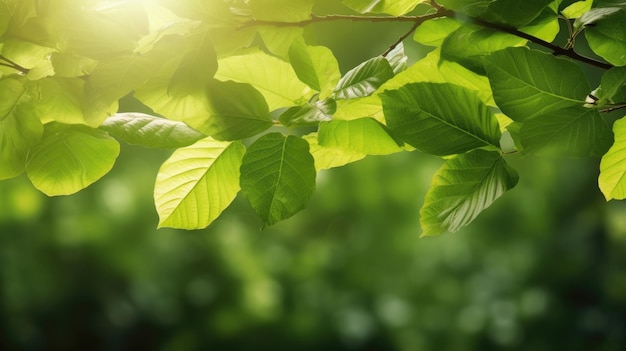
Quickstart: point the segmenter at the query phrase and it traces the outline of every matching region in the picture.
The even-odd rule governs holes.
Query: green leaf
[[[168,87],[168,92],[174,96],[179,96],[188,94],[191,92],[203,89],[205,85],[211,81],[217,70],[217,56],[214,48],[209,29],[207,26],[198,28],[185,37],[185,48],[183,52],[179,54],[181,58],[180,63],[174,72]]]
[[[396,89],[406,84],[417,82],[426,82],[451,83],[462,86],[471,90],[485,103],[489,105],[494,105],[491,88],[487,78],[469,70],[456,62],[440,60],[440,49],[435,49],[424,58],[412,65],[406,70],[400,73],[385,83],[379,90],[380,91],[387,89]]]
[[[291,46],[289,52],[289,56],[291,64],[296,74],[300,80],[316,91],[320,92],[320,98],[324,99],[332,94],[333,89],[336,85],[341,77],[337,61],[330,49],[320,46],[308,46],[302,41],[297,40]]]
[[[154,192],[155,205],[160,218],[159,227],[167,227],[187,229],[198,229],[205,228],[221,214],[231,203],[240,189],[239,185],[240,167],[245,150],[245,146],[240,142],[224,142],[216,141],[210,138],[205,138],[189,146],[176,150],[162,165],[157,176]]]
[[[147,56],[134,54],[114,58],[109,60],[99,62],[91,74],[88,78],[89,85],[97,95],[105,101],[115,101],[123,97],[144,83],[153,76],[158,64],[156,60],[152,61]]]
[[[617,104],[626,103],[626,67],[614,67],[605,72],[602,76],[600,87],[594,92],[598,100],[596,103],[598,107],[602,107],[609,103]]]
[[[466,152],[476,148],[489,146],[495,148],[499,148],[499,140],[501,135],[496,117],[492,113],[488,108],[474,93],[467,89],[453,84],[427,83],[411,83],[398,89],[384,92],[381,96],[386,121],[390,130],[402,140],[422,151],[436,155],[448,155]]]
[[[613,131],[615,135],[615,141],[613,145],[606,154],[602,157],[600,165],[599,186],[607,201],[613,199],[617,199],[621,200],[626,198],[626,117],[615,122],[613,126]]]
[[[56,52],[50,53],[50,58],[54,71],[55,76],[59,77],[72,78],[88,75],[93,71],[98,64],[98,61],[85,57]]]
[[[221,80],[231,80],[250,84],[262,93],[266,100],[270,110],[291,106],[299,104],[299,101],[310,92],[310,88],[300,81],[290,65],[279,59],[259,51],[237,56],[227,57],[219,60],[218,70],[214,78]]]
[[[583,0],[575,2],[563,9],[561,13],[567,18],[572,19],[579,17],[590,10],[594,0]]]
[[[337,106],[336,102],[331,98],[324,100],[320,100],[300,106],[295,106],[288,109],[280,115],[279,119],[282,124],[287,127],[298,126],[313,126],[318,124],[323,121],[328,121],[332,119],[332,115],[335,113]]]
[[[499,153],[482,150],[475,150],[470,153],[459,155],[447,161],[434,176],[431,187],[426,195],[425,201],[420,213],[420,221],[423,232],[421,237],[439,235],[447,231],[455,232],[472,221],[484,210],[503,194],[514,187],[518,181],[517,173],[509,167]]]
[[[87,187],[99,179],[111,170],[120,151],[120,144],[103,131],[79,125],[64,125],[53,122],[45,125],[43,138],[31,150],[26,168],[26,172],[33,185],[48,196],[67,195],[75,193]]]
[[[584,74],[579,66],[569,60],[556,57],[550,54],[525,48],[509,48],[492,54],[485,60],[488,75],[498,107],[508,116],[516,121],[522,121],[573,106],[582,106],[585,97],[591,89]]]
[[[593,26],[589,27],[585,30],[585,34],[590,47],[594,52],[615,66],[622,66],[626,65],[626,11],[620,11],[615,14],[598,22]]]
[[[494,0],[439,0],[436,2],[443,6],[447,9],[462,13],[467,15],[472,16],[478,17],[485,13],[488,7]]]
[[[289,52],[292,45],[296,42],[302,42],[303,38],[304,28],[300,27],[273,27],[270,26],[266,27],[259,27],[256,31],[262,39],[266,49],[272,54],[284,60],[289,60]]]
[[[343,4],[356,11],[362,13],[384,13],[396,16],[403,15],[413,10],[418,4],[427,1],[425,0],[343,0]]]
[[[555,1],[552,6],[545,7],[542,13],[532,21],[519,29],[521,31],[530,35],[548,42],[553,42],[559,32],[560,28],[558,10],[558,6]]]
[[[399,44],[395,46],[392,50],[388,52],[385,58],[389,63],[391,67],[394,74],[395,75],[407,69],[408,67],[408,56],[406,56],[404,49],[404,45],[401,41]]]
[[[539,14],[554,0],[496,0],[490,3],[482,17],[489,21],[513,27],[520,27],[529,23],[540,15]]]
[[[349,99],[367,96],[371,94],[378,89],[381,85],[394,76],[394,72],[389,62],[383,56],[378,56],[362,63],[345,74],[338,83],[334,90],[336,99]]]
[[[191,126],[219,140],[234,140],[247,138],[257,134],[271,127],[273,122],[269,114],[268,106],[260,92],[255,89],[250,84],[238,83],[230,81],[225,82],[213,81],[208,87],[208,95],[210,107],[210,117],[200,123],[190,121]]]
[[[581,106],[574,106],[559,110],[546,112],[535,118],[524,121],[521,126],[520,137],[525,153],[546,156],[586,157],[603,155],[610,147],[612,140],[612,134],[609,127],[597,110],[585,108]]]
[[[595,8],[591,9],[584,13],[579,17],[575,20],[573,26],[575,31],[579,31],[579,30],[604,19],[622,10],[616,7],[609,7],[607,8]]]
[[[178,148],[190,145],[205,137],[206,136],[182,122],[174,121],[141,113],[118,113],[106,119],[99,128],[105,131],[114,137],[130,144],[140,145],[145,147],[170,149],[171,148]]]
[[[413,39],[419,43],[429,46],[440,46],[446,37],[459,28],[462,24],[453,18],[445,17],[428,20],[419,26],[414,33]]]
[[[37,116],[33,113],[34,107],[31,97],[21,81],[14,79],[4,79],[0,81],[0,180],[11,178],[20,175],[24,170],[27,156],[32,145],[38,142],[42,135],[43,131],[43,127]]]
[[[295,136],[285,136],[279,133],[270,133],[261,137],[250,146],[243,159],[241,170],[241,186],[242,192],[267,226],[290,217],[305,207],[314,191],[316,174],[313,158],[309,152],[309,144],[304,140]]]
[[[465,24],[456,30],[444,39],[441,48],[441,58],[457,62],[470,69],[480,74],[484,74],[485,70],[483,66],[483,58],[493,52],[510,47],[524,44],[526,40],[512,35],[491,29],[469,24]]]
[[[77,78],[61,78],[51,77],[35,82],[32,91],[37,97],[38,104],[37,114],[43,123],[47,123],[53,121],[69,124],[86,124],[87,122],[83,113],[82,103],[86,100],[84,92],[84,80]]]
[[[338,167],[360,160],[368,156],[360,150],[355,151],[338,148],[330,148],[319,145],[318,138],[318,133],[314,132],[303,137],[309,144],[310,148],[310,152],[315,161],[315,167],[317,171]]]
[[[374,119],[370,118],[361,118],[352,120],[337,120],[321,123],[318,132],[318,139],[319,145],[323,147],[344,150],[350,153],[362,153],[368,155],[385,155],[395,153],[402,151],[402,143],[394,139],[390,134],[386,127]]]

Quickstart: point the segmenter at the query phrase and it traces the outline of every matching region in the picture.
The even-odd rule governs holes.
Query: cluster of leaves
[[[154,195],[161,226],[191,229],[209,226],[241,191],[267,226],[289,217],[304,208],[314,191],[317,171],[347,164],[371,155],[384,155],[413,149],[443,157],[447,160],[434,177],[421,212],[422,235],[435,235],[463,227],[519,181],[517,174],[504,159],[509,154],[581,157],[602,156],[600,186],[607,199],[626,197],[626,119],[613,125],[600,115],[626,106],[626,4],[615,0],[564,1],[560,0],[456,0],[424,1],[344,0],[343,5],[359,14],[314,16],[315,0],[164,0],[146,1],[68,0],[45,2],[33,0],[0,0],[0,180],[26,173],[35,187],[50,196],[73,194],[101,178],[112,168],[120,149],[118,140],[150,147],[176,149],[157,174]],[[332,50],[305,42],[302,28],[310,23],[341,20],[413,22],[411,30],[383,54],[368,60],[342,75]],[[412,34],[415,41],[435,48],[424,58],[410,65],[401,41]],[[118,112],[118,100],[130,94],[154,111],[154,115]],[[593,65],[606,69],[599,87],[592,90],[580,66]],[[584,58],[574,51],[576,38],[583,33],[597,59]],[[560,47],[553,43],[562,23],[571,31],[567,43]],[[531,42],[548,50],[528,49]]]

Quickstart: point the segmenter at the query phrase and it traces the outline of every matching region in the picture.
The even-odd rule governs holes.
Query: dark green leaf
[[[379,56],[362,63],[345,74],[338,83],[334,90],[336,99],[350,99],[367,96],[371,94],[385,82],[394,76],[394,72],[389,62],[383,56]]]
[[[516,121],[522,121],[572,106],[582,106],[590,88],[585,76],[580,67],[568,59],[558,58],[550,54],[525,48],[509,48],[492,54],[485,60],[488,75],[496,103],[503,113]]]
[[[304,140],[295,136],[287,136],[277,133],[271,133],[261,137],[250,146],[243,159],[240,182],[242,192],[267,226],[290,217],[305,207],[314,191],[316,174],[313,158],[309,152],[309,144]]]
[[[497,23],[512,27],[520,27],[529,23],[539,15],[553,0],[496,0],[491,2],[482,17],[488,21]]]
[[[182,122],[175,121],[140,113],[119,113],[106,119],[100,128],[116,138],[124,141],[130,144],[134,144],[154,148],[178,148],[190,145],[206,136]]]
[[[420,150],[436,155],[448,155],[466,152],[473,149],[488,146],[499,148],[500,131],[497,120],[485,104],[471,90],[452,84],[426,83],[411,83],[396,90],[386,91],[381,95],[386,122],[390,130],[401,139]]]
[[[420,221],[423,231],[422,236],[430,236],[443,234],[447,231],[454,232],[473,221],[478,215],[508,190],[512,189],[518,182],[517,172],[506,164],[504,160],[498,152],[490,152],[483,150],[475,150],[470,153],[459,155],[447,161],[434,176],[420,213]]]
[[[597,110],[585,108],[581,106],[574,106],[559,110],[547,112],[535,118],[524,121],[521,126],[520,137],[525,153],[550,156],[585,157],[603,155],[610,147],[613,139],[611,130]]]

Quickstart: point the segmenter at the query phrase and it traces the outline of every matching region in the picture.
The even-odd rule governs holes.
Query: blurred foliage
[[[591,161],[515,160],[515,166],[522,171],[522,184],[475,224],[457,234],[419,240],[418,211],[429,179],[442,161],[419,153],[405,153],[383,158],[371,157],[355,164],[322,173],[311,207],[295,217],[260,232],[261,223],[247,203],[238,200],[207,231],[154,230],[157,219],[149,200],[158,165],[168,153],[126,146],[113,173],[75,196],[47,198],[31,188],[24,177],[0,183],[0,350],[202,350],[211,348],[233,350],[474,350],[504,349],[521,350],[622,350],[626,345],[624,314],[626,310],[626,206],[619,202],[606,204],[594,189],[595,174],[586,173]]]
[[[415,152],[368,159],[318,175],[318,189],[309,207],[295,217],[261,231],[261,222],[246,202],[238,198],[209,229],[191,232],[156,228],[158,219],[152,204],[152,191],[158,167],[169,155],[168,151],[149,150],[125,145],[113,172],[84,191],[69,197],[46,197],[32,188],[25,176],[0,183],[0,350],[360,350],[364,351],[463,350],[626,350],[626,203],[605,203],[596,187],[598,160],[511,159],[514,167],[520,171],[520,185],[500,200],[499,205],[484,212],[472,226],[452,235],[419,239],[418,213],[431,177],[442,160]],[[342,72],[383,50],[404,28],[385,29],[368,36],[358,35],[358,24],[328,24],[328,36],[318,40],[339,53]],[[351,34],[373,45],[352,45]]]

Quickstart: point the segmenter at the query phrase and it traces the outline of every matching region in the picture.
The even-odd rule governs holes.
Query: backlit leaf
[[[615,141],[613,145],[609,150],[602,158],[600,165],[599,187],[607,200],[616,199],[626,199],[626,119],[623,118],[615,122],[613,126],[613,131],[615,135]]]
[[[266,100],[271,111],[281,107],[286,107],[296,105],[311,89],[300,81],[291,66],[287,63],[279,59],[262,52],[254,52],[245,55],[227,57],[219,60],[218,70],[214,78],[221,80],[231,80],[250,84],[262,93]]]
[[[295,41],[292,45],[289,51],[289,56],[291,64],[300,80],[312,88],[320,93],[320,98],[324,99],[329,96],[341,77],[338,64],[331,50],[325,47],[319,46],[307,46],[303,41]]]
[[[239,170],[245,149],[241,142],[224,142],[216,141],[210,138],[205,138],[189,146],[176,150],[162,165],[157,176],[154,193],[154,198],[159,216],[159,227],[167,227],[189,229],[199,229],[204,228],[217,218],[229,205],[234,199],[239,190]]]
[[[120,151],[120,145],[103,131],[79,125],[65,125],[53,122],[45,125],[43,138],[32,148],[27,163],[26,172],[33,185],[48,196],[67,195],[75,193],[87,187],[99,179],[111,170]]]
[[[355,162],[364,158],[368,155],[359,150],[354,151],[338,148],[330,148],[319,145],[317,132],[306,135],[303,137],[309,144],[310,148],[310,152],[315,161],[315,167],[317,171],[343,166],[350,163]]]
[[[337,120],[321,123],[318,132],[318,137],[319,145],[323,147],[344,150],[351,153],[363,153],[369,155],[384,155],[402,151],[401,142],[396,141],[390,134],[386,127],[375,120],[371,118],[360,118],[352,120]]]
[[[509,167],[498,152],[490,152],[483,150],[475,150],[471,152],[456,156],[445,163],[434,176],[420,213],[420,221],[423,232],[421,236],[431,236],[443,234],[447,231],[454,232],[473,221],[478,215],[508,190],[512,189],[518,183],[518,177],[516,171]]]
[[[425,0],[343,0],[343,4],[360,13],[384,13],[396,16],[399,16],[407,13],[413,10],[418,4],[427,1]]]
[[[24,170],[27,156],[32,145],[38,142],[42,135],[43,131],[43,127],[37,116],[33,111],[34,107],[31,97],[21,81],[13,79],[4,79],[0,81],[0,180],[11,178],[20,175]]]

